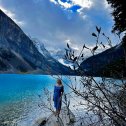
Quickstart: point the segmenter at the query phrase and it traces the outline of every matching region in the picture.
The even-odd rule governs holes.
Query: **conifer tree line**
[[[113,9],[112,15],[113,15],[115,23],[113,27],[113,30],[111,31],[121,33],[125,31],[126,31],[126,1],[124,0],[107,0],[109,4],[110,4]]]

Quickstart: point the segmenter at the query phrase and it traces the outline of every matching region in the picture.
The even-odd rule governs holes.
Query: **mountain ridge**
[[[1,10],[0,11],[0,47],[2,51],[1,50],[0,59],[0,63],[5,65],[2,65],[4,66],[6,66],[6,69],[1,69],[3,68],[2,66],[1,64],[0,71],[2,73],[23,73],[27,73],[31,71],[31,73],[36,70],[40,72],[37,73],[44,74],[62,74],[64,75],[69,74],[73,74],[73,72],[71,69],[64,66],[57,61],[53,60],[53,57],[52,60],[54,61],[53,63],[48,61],[47,58],[42,55],[36,47],[33,42],[23,31],[16,23]],[[11,55],[8,61],[6,58],[3,58],[4,53],[6,53],[6,57],[7,56]],[[13,56],[12,58],[11,56],[12,54]],[[17,64],[16,62],[17,60]]]
[[[86,75],[91,76],[89,75],[94,76],[104,76],[108,77],[115,76],[117,77],[126,76],[124,73],[124,69],[123,71],[125,65],[124,60],[125,57],[124,52],[123,44],[121,42],[120,45],[115,46],[100,53],[96,55],[92,56],[88,58],[84,61],[81,63],[79,71],[80,70],[82,70],[85,74]],[[121,75],[121,71],[122,73],[124,75]]]

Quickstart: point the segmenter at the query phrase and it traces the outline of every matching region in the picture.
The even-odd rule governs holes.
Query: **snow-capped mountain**
[[[52,50],[53,51],[50,51],[51,56],[57,60],[62,64],[73,69],[74,63],[69,61],[65,59],[65,50],[60,50],[56,51]]]
[[[39,52],[45,57],[46,57],[47,60],[51,62],[55,62],[54,61],[56,62],[57,61],[65,66],[70,67],[72,70],[73,66],[73,63],[69,61],[68,62],[65,58],[65,51],[64,50],[52,51],[49,52],[45,47],[43,43],[37,39],[32,39],[32,40],[34,43]]]
[[[32,39],[32,40],[34,44],[38,50],[43,56],[48,58],[52,58],[52,57],[49,52],[48,50],[47,52],[47,50],[42,42],[37,39],[33,38],[35,39]]]

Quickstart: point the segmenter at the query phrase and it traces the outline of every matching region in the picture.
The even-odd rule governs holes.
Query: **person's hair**
[[[62,83],[61,79],[57,79],[57,83],[60,85],[62,85]]]

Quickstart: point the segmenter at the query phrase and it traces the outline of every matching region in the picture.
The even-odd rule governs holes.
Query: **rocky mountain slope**
[[[4,13],[0,10],[0,73],[32,73],[51,74],[73,74],[73,71],[69,68],[61,64],[50,56],[44,56],[38,49],[35,44],[21,29],[15,22]]]

